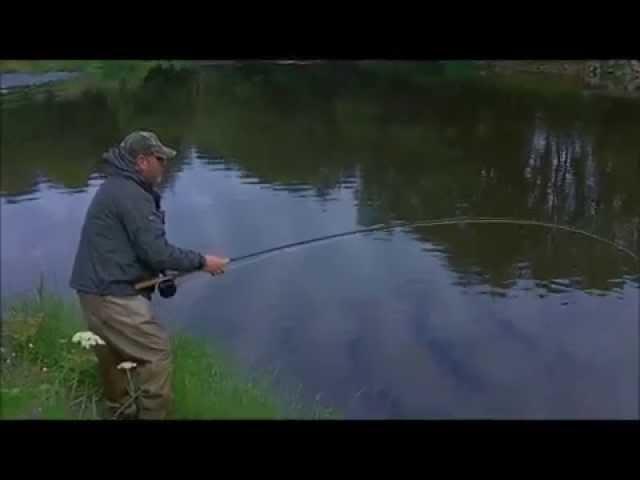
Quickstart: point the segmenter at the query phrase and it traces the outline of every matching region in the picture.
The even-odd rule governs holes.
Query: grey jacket
[[[139,292],[133,287],[136,282],[148,279],[168,270],[184,272],[200,270],[206,262],[202,254],[173,246],[166,240],[164,212],[160,209],[161,195],[134,170],[134,161],[116,146],[103,156],[107,164],[107,178],[97,191],[87,211],[74,263],[70,284],[71,288],[80,292],[100,295],[129,296],[143,293],[149,298],[151,291]]]

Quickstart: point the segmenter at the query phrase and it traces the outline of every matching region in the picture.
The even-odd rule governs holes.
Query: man
[[[109,416],[120,411],[122,418],[159,419],[166,418],[172,401],[171,380],[171,355],[168,335],[151,312],[151,291],[137,291],[133,285],[168,270],[182,272],[202,270],[213,274],[223,273],[227,259],[175,247],[165,239],[164,214],[160,205],[161,196],[156,189],[162,178],[168,161],[176,155],[175,151],[163,145],[154,133],[139,131],[127,136],[119,146],[111,148],[103,157],[108,167],[107,178],[97,191],[87,211],[73,268],[70,285],[77,293],[89,329],[101,337],[107,344],[95,348]],[[116,367],[125,360],[136,363],[135,372],[141,392],[137,404],[129,402],[126,373]]]

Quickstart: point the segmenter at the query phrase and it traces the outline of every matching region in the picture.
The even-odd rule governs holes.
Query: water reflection
[[[452,79],[428,64],[400,75],[378,67],[369,70],[348,65],[278,66],[259,65],[195,71],[153,68],[135,88],[94,89],[54,97],[42,95],[7,104],[2,113],[2,297],[34,286],[41,270],[64,292],[84,212],[102,177],[98,160],[105,149],[133,129],[150,128],[179,150],[162,184],[170,240],[186,248],[240,255],[282,244],[394,220],[413,221],[457,216],[510,217],[566,224],[595,233],[637,252],[640,209],[637,184],[640,110],[633,101],[518,91],[488,79]],[[563,417],[627,417],[637,415],[637,296],[639,283],[637,263],[609,245],[566,232],[533,226],[501,225],[458,225],[380,233],[298,252],[248,267],[215,282],[187,282],[174,300],[161,302],[163,314],[191,332],[219,339],[249,366],[281,368],[283,383],[301,381],[310,397],[317,395],[355,417]]]

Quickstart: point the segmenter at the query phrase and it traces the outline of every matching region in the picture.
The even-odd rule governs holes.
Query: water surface
[[[524,88],[491,76],[465,75],[433,65],[328,65],[234,65],[194,70],[153,69],[137,83],[124,80],[108,86],[67,83],[13,91],[2,98],[1,250],[2,299],[33,289],[42,273],[51,287],[69,297],[68,281],[85,211],[101,180],[100,153],[134,129],[151,129],[180,152],[162,188],[170,241],[179,246],[233,257],[283,244],[394,220],[411,221],[458,216],[511,217],[572,225],[638,250],[640,149],[638,100],[588,95],[577,89]],[[273,372],[284,391],[300,384],[303,399],[341,410],[348,418],[638,418],[638,265],[632,258],[606,244],[567,232],[533,226],[501,225],[455,225],[367,234],[274,256],[214,279],[199,274],[188,279],[173,299],[153,299],[162,322],[219,343],[250,372]]]

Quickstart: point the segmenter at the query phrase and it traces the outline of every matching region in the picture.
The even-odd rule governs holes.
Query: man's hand
[[[224,273],[224,268],[229,262],[228,258],[219,257],[211,255],[205,255],[205,265],[203,268],[204,271],[210,273],[214,275]]]

